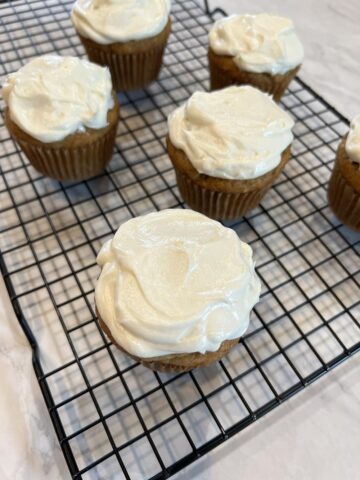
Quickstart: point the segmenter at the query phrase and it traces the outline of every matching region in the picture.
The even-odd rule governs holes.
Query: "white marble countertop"
[[[360,437],[359,433],[360,417],[360,356],[358,355],[344,364],[232,439],[177,475],[176,479],[225,479],[232,480],[240,476],[244,479],[323,479],[356,478],[360,469]],[[17,480],[68,479],[69,475],[32,369],[30,350],[15,317],[3,283],[0,277],[0,316],[2,320],[2,343],[0,349],[1,383],[0,410],[0,458],[0,479],[5,480]],[[302,2],[273,0],[271,4],[271,11],[294,18],[306,50],[306,60],[301,73],[301,77],[342,113],[350,118],[360,111],[360,103],[357,92],[359,65],[357,48],[360,43],[360,4],[358,0],[324,0],[317,2],[306,0]],[[251,1],[247,0],[216,0],[209,3],[213,6],[221,6],[229,12],[257,12],[268,8],[268,0]]]

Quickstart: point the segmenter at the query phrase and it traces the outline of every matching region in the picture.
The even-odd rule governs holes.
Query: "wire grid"
[[[17,316],[34,350],[34,368],[73,479],[166,478],[250,424],[360,349],[359,260],[360,238],[340,225],[327,206],[326,188],[339,140],[348,128],[348,122],[299,79],[293,82],[282,103],[297,120],[293,148],[294,157],[260,206],[244,219],[228,224],[253,248],[258,272],[263,284],[262,300],[253,313],[249,331],[227,357],[212,366],[184,374],[170,375],[151,372],[117,351],[107,340],[96,322],[93,297],[95,282],[99,272],[95,259],[101,245],[111,237],[121,223],[134,216],[165,208],[183,207],[164,142],[167,115],[195,91],[208,88],[207,35],[212,20],[194,0],[173,2],[173,30],[159,81],[142,91],[121,95],[121,117],[114,156],[106,172],[86,182],[62,183],[40,176],[29,164],[6,130],[2,114],[0,130],[0,230],[1,268]],[[72,0],[18,1],[0,7],[1,77],[16,70],[34,56],[55,51],[63,55],[84,55],[69,18]]]

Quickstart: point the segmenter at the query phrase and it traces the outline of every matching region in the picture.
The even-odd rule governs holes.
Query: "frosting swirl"
[[[232,56],[235,63],[241,70],[252,72],[278,74],[284,74],[302,63],[304,56],[303,47],[295,31],[293,22],[289,19],[264,13],[256,15],[235,15],[216,21],[209,34],[209,43],[211,48],[216,54]]]
[[[281,154],[291,143],[293,139],[292,129],[294,123],[290,116],[275,103],[270,96],[250,86],[236,86],[209,93],[199,92],[194,93],[186,103],[171,113],[168,119],[169,135],[172,144],[183,151],[198,172],[215,177],[229,179],[251,179],[262,175],[274,169],[281,162]]]
[[[251,247],[240,241],[234,231],[205,216],[190,210],[166,210],[129,220],[120,227],[112,240],[105,243],[100,252],[97,260],[102,269],[95,291],[96,305],[101,318],[105,322],[116,342],[131,354],[145,358],[177,353],[216,351],[224,340],[240,337],[248,328],[250,311],[259,298],[260,282],[255,273]]]
[[[84,37],[91,39],[100,44],[109,44],[119,42],[125,42],[133,40],[139,40],[152,37],[160,33],[165,27],[168,21],[170,10],[170,0],[76,0],[71,13],[71,17],[76,30]]]
[[[351,161],[360,164],[360,114],[355,116],[350,125],[350,129],[347,138],[345,146],[346,152]]]
[[[111,77],[108,69],[74,57],[62,57],[55,55],[46,55],[34,59],[14,73],[9,75],[5,81],[2,92],[5,101],[8,106],[11,120],[15,123],[25,132],[44,143],[48,143],[62,140],[67,136],[76,132],[82,132],[87,128],[99,129],[107,126],[107,113],[114,105]]]

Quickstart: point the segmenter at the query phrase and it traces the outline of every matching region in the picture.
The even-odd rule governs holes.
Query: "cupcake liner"
[[[176,170],[176,177],[179,190],[182,197],[189,207],[206,215],[211,218],[218,220],[230,220],[242,217],[255,208],[260,202],[269,189],[269,186],[248,192],[231,193],[221,192],[202,187],[193,182],[188,176],[179,170]]]
[[[164,47],[141,53],[120,55],[85,46],[88,57],[91,61],[101,65],[105,65],[109,67],[111,74],[114,87],[117,91],[124,91],[138,89],[143,87],[153,82],[158,77],[161,67]]]
[[[216,54],[209,48],[208,53],[210,76],[210,86],[211,90],[217,90],[232,85],[241,85],[243,84],[252,85],[265,92],[271,94],[276,102],[279,102],[288,86],[299,70],[300,66],[296,67],[285,74],[280,74],[272,75],[268,73],[260,73],[243,71],[238,68],[231,57]]]
[[[183,200],[188,204],[190,208],[206,215],[211,218],[218,220],[230,220],[242,217],[252,210],[257,207],[260,202],[272,185],[283,169],[290,157],[291,152],[289,147],[283,152],[280,164],[273,170],[257,178],[248,180],[230,180],[207,176],[196,171],[187,157],[184,152],[174,147],[168,136],[167,140],[168,152],[175,169],[178,187]]]
[[[118,119],[118,105],[116,104],[109,114],[111,114],[111,120],[109,125],[103,129],[97,130],[92,130],[88,129],[83,133],[76,133],[68,137],[62,141],[51,143],[43,143],[27,134],[11,121],[8,110],[5,114],[6,124],[12,136],[19,145],[33,167],[42,174],[60,181],[83,180],[98,174],[104,169],[111,159],[116,136]]]
[[[180,354],[175,354],[149,358],[142,358],[130,354],[119,345],[114,339],[109,329],[103,320],[98,316],[99,323],[102,329],[113,344],[120,350],[127,355],[151,370],[155,371],[171,373],[177,373],[186,372],[195,368],[206,366],[221,359],[239,342],[239,338],[224,341],[220,346],[218,350],[214,352]]]
[[[171,28],[171,20],[161,33],[151,39],[127,42],[122,44],[118,43],[107,45],[98,44],[92,40],[79,35],[90,61],[101,65],[108,66],[110,70],[114,87],[118,91],[130,90],[142,88],[151,83],[157,78],[161,69],[163,54]]]
[[[24,141],[18,140],[18,143],[34,168],[44,175],[61,181],[72,180],[82,180],[93,176],[103,171],[111,159],[116,135],[116,125],[109,132],[102,137],[87,145],[75,148],[48,148],[44,146],[40,146],[32,145]]]
[[[346,154],[345,147],[345,141],[343,141],[339,147],[333,171],[328,186],[328,196],[329,206],[337,217],[343,224],[360,233],[360,169],[352,165]],[[342,172],[342,166],[346,168],[346,172]],[[357,185],[355,182],[357,176]],[[350,173],[351,177],[347,178]]]

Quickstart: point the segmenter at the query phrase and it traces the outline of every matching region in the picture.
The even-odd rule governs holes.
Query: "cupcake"
[[[328,198],[330,207],[338,218],[343,224],[360,233],[360,115],[357,115],[351,123],[349,134],[343,138],[338,149],[334,167],[329,183],[328,190]]]
[[[46,55],[34,59],[7,78],[1,91],[6,104],[5,115],[5,123],[12,137],[19,145],[34,168],[44,175],[60,180],[81,180],[95,175],[102,171],[111,159],[114,145],[119,114],[119,107],[116,95],[112,89],[111,77],[108,69],[74,57],[62,57],[55,55]]]
[[[240,240],[234,231],[198,213],[188,210],[175,209],[153,213],[132,219],[121,225],[113,239],[106,242],[100,251],[97,261],[102,270],[95,289],[95,301],[100,325],[111,340],[119,349],[145,366],[158,371],[181,372],[205,365],[220,359],[235,345],[248,328],[250,311],[258,301],[260,292],[260,282],[255,272],[251,248]]]
[[[161,68],[163,53],[171,30],[170,9],[170,0],[76,0],[72,10],[71,19],[90,60],[101,65],[109,66],[115,88],[118,91],[142,88],[154,81],[158,76]]]
[[[291,81],[297,73],[304,58],[304,52],[303,47],[295,31],[293,23],[290,19],[266,14],[256,15],[234,15],[216,21],[209,34],[209,48],[208,52],[210,72],[210,80],[211,90],[219,89],[231,85],[250,84],[274,96],[275,101],[279,101]]]
[[[170,114],[168,121],[169,133],[167,140],[168,152],[176,172],[178,187],[183,199],[190,207],[215,219],[227,220],[241,217],[256,207],[279,175],[290,157],[290,145],[293,139],[292,129],[294,123],[290,116],[285,112],[266,94],[250,86],[233,86],[222,90],[209,93],[197,92],[183,105]]]

